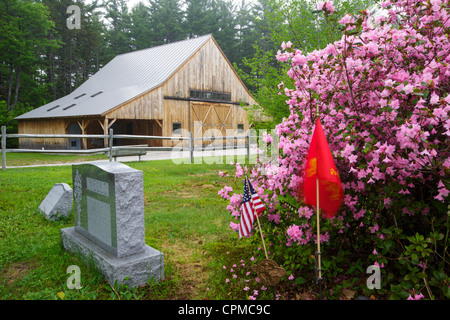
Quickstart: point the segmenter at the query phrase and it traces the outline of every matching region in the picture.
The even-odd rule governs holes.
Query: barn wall
[[[105,114],[105,118],[112,119],[147,120],[156,119],[163,125],[162,136],[172,136],[172,127],[174,122],[180,122],[183,130],[188,132],[194,129],[192,122],[192,103],[198,102],[180,100],[166,99],[164,97],[190,98],[190,89],[230,93],[232,102],[242,101],[255,105],[255,101],[249,93],[213,38],[211,38],[161,86]],[[237,129],[237,123],[244,123],[244,130],[248,129],[247,116],[245,111],[238,105],[226,104],[233,109],[230,118],[232,122],[232,129]],[[176,146],[178,142],[163,141],[163,146]],[[206,109],[213,103],[204,103]]]
[[[66,132],[64,119],[53,120],[49,119],[42,120],[20,120],[18,123],[18,134],[65,134]],[[55,149],[64,149],[67,147],[68,139],[60,138],[19,138],[19,148],[24,149],[41,149],[41,148],[54,150]]]
[[[161,87],[160,87],[153,90],[134,99],[126,104],[107,113],[106,117],[110,119],[138,119],[145,120],[156,119],[160,120],[163,119],[164,113],[164,102]]]
[[[224,92],[231,93],[231,98],[233,102],[245,101],[253,105],[255,102],[235,72],[232,66],[225,57],[214,40],[211,37],[200,49],[200,50],[189,59],[162,87],[163,95],[166,96],[189,97],[190,89]]]
[[[162,87],[162,95],[165,96],[181,98],[190,98],[190,89],[231,93],[231,98],[232,102],[244,101],[250,104],[255,104],[255,101],[237,75],[234,70],[217,45],[211,37],[200,50],[189,59]],[[233,109],[227,122],[231,123],[232,127],[227,126],[227,129],[233,129],[237,130],[237,123],[244,123],[244,130],[249,129],[246,111],[238,105],[224,104],[208,102],[186,101],[178,100],[164,99],[164,126],[163,135],[172,136],[172,123],[178,121],[182,123],[182,128],[188,131],[194,131],[193,121],[195,116],[192,113],[192,104],[198,106],[203,105],[204,107],[202,114],[206,114],[207,110],[211,105],[227,107]],[[175,144],[165,141],[164,146],[172,146]]]

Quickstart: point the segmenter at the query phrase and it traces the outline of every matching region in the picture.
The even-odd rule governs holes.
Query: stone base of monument
[[[77,232],[74,227],[61,229],[61,238],[64,249],[78,257],[85,263],[93,263],[106,280],[112,285],[116,283],[121,284],[127,284],[130,288],[137,286],[144,285],[150,280],[159,281],[164,279],[164,255],[159,251],[145,244],[143,252],[131,254],[120,258],[115,256]]]

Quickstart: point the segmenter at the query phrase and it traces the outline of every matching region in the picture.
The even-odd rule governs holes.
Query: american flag
[[[254,189],[252,185],[248,179],[247,180],[248,184],[250,188],[250,192],[252,197],[253,207],[255,212],[259,217],[263,211],[264,211],[265,207],[260,198],[258,194]]]
[[[245,180],[243,198],[241,208],[241,214],[239,230],[239,238],[243,237],[243,236],[247,237],[250,233],[253,228],[253,224],[254,220],[256,214],[260,215],[265,208],[257,193],[248,179]]]

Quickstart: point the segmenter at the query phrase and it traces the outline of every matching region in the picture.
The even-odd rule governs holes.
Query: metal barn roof
[[[212,36],[207,35],[199,37],[163,45],[151,48],[123,54],[117,56],[70,94],[15,118],[19,119],[53,118],[100,115],[105,112],[130,100],[150,90],[160,86]]]

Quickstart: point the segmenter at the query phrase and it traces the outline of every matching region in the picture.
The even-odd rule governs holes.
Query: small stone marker
[[[126,284],[130,287],[142,285],[152,278],[157,281],[164,279],[164,269],[163,254],[145,244],[144,208],[143,189],[143,173],[118,162],[102,162],[93,164],[81,164],[72,166],[74,211],[74,227],[61,229],[61,235],[64,248],[71,253],[78,254],[86,262],[93,259],[96,266],[110,283]]]
[[[41,203],[39,207],[39,211],[42,212],[47,219],[55,221],[62,217],[67,217],[71,214],[72,210],[72,190],[68,184],[64,183],[56,183]]]

